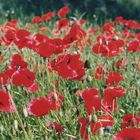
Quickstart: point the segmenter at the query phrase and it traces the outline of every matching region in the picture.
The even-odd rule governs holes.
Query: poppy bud
[[[2,125],[0,125],[0,131],[3,132],[4,130],[4,126]]]
[[[25,117],[28,117],[28,113],[27,108],[23,108],[23,113]]]
[[[14,125],[13,123],[15,131],[18,131],[18,121],[16,120],[14,120]]]
[[[99,44],[102,45],[102,42],[103,44],[101,37],[99,40]]]

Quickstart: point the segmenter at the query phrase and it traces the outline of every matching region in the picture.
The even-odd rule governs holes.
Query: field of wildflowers
[[[140,24],[134,20],[127,20],[120,16],[113,21],[106,22],[103,26],[95,25],[82,18],[68,16],[70,11],[69,6],[64,6],[56,12],[51,11],[40,16],[33,17],[30,23],[23,24],[22,22],[15,19],[3,23],[0,28],[0,121],[0,140],[140,140]]]

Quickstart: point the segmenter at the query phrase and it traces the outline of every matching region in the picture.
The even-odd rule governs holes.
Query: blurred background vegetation
[[[15,18],[29,18],[30,16],[39,15],[52,10],[56,11],[60,8],[65,5],[68,5],[70,8],[72,12],[70,13],[78,13],[82,15],[83,14],[85,18],[94,19],[96,14],[97,20],[98,22],[103,21],[105,21],[107,19],[113,19],[117,16],[123,16],[127,19],[132,19],[139,20],[140,18],[140,0],[0,0],[0,17],[5,18],[7,18],[9,20]]]

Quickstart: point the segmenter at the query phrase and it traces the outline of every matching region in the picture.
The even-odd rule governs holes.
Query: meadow
[[[129,140],[140,140],[140,52],[140,23],[134,20],[124,19],[122,16],[116,17],[114,21],[107,21],[104,25],[100,26],[96,23],[92,23],[80,17],[76,17],[69,16],[70,10],[68,6],[64,6],[56,12],[51,11],[39,16],[32,17],[29,22],[24,22],[13,19],[2,23],[0,27],[0,121],[0,140]]]

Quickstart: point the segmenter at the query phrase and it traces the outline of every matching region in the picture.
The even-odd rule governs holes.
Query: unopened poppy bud
[[[99,40],[99,44],[102,45],[102,42],[103,44],[101,37]]]
[[[92,78],[89,74],[87,77],[87,81],[90,82],[92,81]]]
[[[108,41],[105,41],[105,42],[108,47]]]
[[[93,119],[96,123],[98,120],[98,119],[96,115],[94,113],[93,118]]]
[[[29,117],[28,116],[27,108],[23,108],[23,113],[25,117]]]
[[[104,128],[102,126],[99,130],[99,136],[102,137],[104,133]]]
[[[4,130],[4,129],[3,125],[0,125],[0,131],[3,132]]]
[[[92,120],[92,115],[89,115],[89,122],[93,121]]]
[[[120,110],[121,113],[125,113],[125,110],[121,109]]]
[[[58,97],[55,91],[54,93],[54,97],[57,102],[58,99]]]
[[[18,130],[18,121],[16,120],[14,120],[14,128],[17,132]]]
[[[120,38],[117,36],[114,37],[116,41],[117,40]]]

